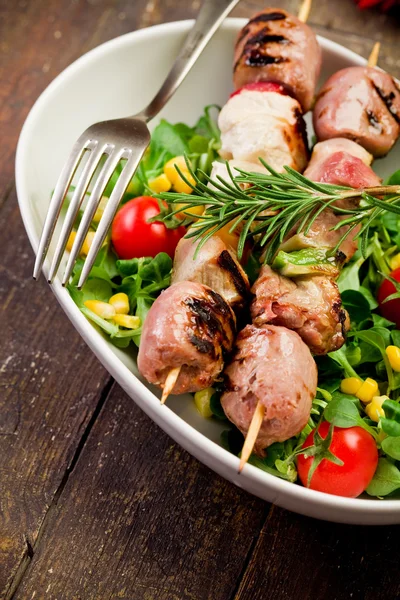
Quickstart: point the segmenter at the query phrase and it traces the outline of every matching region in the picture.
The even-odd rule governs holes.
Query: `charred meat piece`
[[[239,263],[233,250],[227,247],[219,237],[214,235],[201,248],[196,258],[193,257],[199,243],[190,238],[182,238],[178,244],[175,253],[172,284],[182,281],[191,281],[201,283],[211,288],[221,296],[235,310],[242,309],[249,295],[249,284],[248,277]]]
[[[269,323],[286,327],[297,332],[313,353],[317,355],[321,355],[338,349],[344,344],[349,322],[347,313],[342,306],[340,294],[336,284],[331,278],[318,276],[290,279],[280,275],[266,265],[261,268],[260,274],[252,289],[255,296],[251,306],[251,313],[254,324],[259,327]]]
[[[221,398],[221,403],[227,417],[246,435],[257,403],[261,402],[265,408],[264,419],[254,449],[258,455],[265,455],[264,449],[276,442],[282,442],[299,433],[307,423],[317,384],[317,368],[309,350],[298,334],[283,327],[269,325],[259,328],[249,324],[239,334],[236,341],[236,347],[231,361],[224,372],[226,390]]]
[[[388,74],[378,69],[370,67],[350,67],[341,70],[330,77],[319,92],[313,115],[315,133],[320,141],[338,137],[345,137],[355,141],[376,157],[386,156],[400,135],[400,88],[394,79]]]
[[[277,171],[283,171],[284,166],[288,165],[297,170],[302,172],[306,166],[309,158],[309,154],[304,122],[299,103],[289,96],[278,92],[244,88],[239,94],[233,94],[219,114],[218,122],[221,133],[221,146],[220,155],[225,159],[232,159],[260,164],[259,160],[260,156]]]
[[[311,109],[314,96],[314,92],[321,66],[321,51],[315,35],[311,28],[296,17],[282,9],[268,8],[256,14],[239,33],[236,42],[234,60],[234,84],[236,89],[250,83],[261,81],[271,81],[283,84],[300,103],[302,107],[302,112],[306,112]]]
[[[208,287],[194,282],[184,281],[173,285],[160,294],[152,306],[144,322],[138,357],[138,366],[140,373],[150,382],[162,388],[171,369],[181,367],[180,373],[172,391],[173,394],[198,391],[210,386],[223,369],[224,362],[232,348],[235,335],[235,317],[231,308],[221,296]]]

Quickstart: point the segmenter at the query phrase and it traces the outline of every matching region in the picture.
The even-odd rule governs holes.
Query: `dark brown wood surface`
[[[37,96],[55,76],[82,53],[115,36],[156,23],[190,17],[197,12],[199,1],[159,0],[0,0],[0,355],[0,598],[22,600],[106,600],[117,597],[132,600],[290,600],[350,598],[374,600],[400,598],[400,527],[365,528],[333,525],[308,519],[271,506],[230,485],[180,449],[141,412],[98,363],[67,320],[45,284],[31,282],[32,253],[19,216],[14,185],[13,166],[15,147],[22,122]],[[392,16],[358,11],[351,0],[315,0],[310,22],[318,32],[367,56],[375,40],[382,40],[381,66],[400,76],[400,23]],[[264,5],[260,0],[243,0],[234,14],[245,17]],[[295,12],[299,3],[294,0],[276,3]]]

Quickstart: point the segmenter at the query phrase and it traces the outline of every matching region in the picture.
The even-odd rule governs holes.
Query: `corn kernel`
[[[232,226],[234,222],[229,222],[215,233],[216,236],[220,237],[225,244],[235,250],[237,250],[240,234],[240,230],[237,228],[234,229],[233,232],[229,232],[229,230]]]
[[[386,349],[386,353],[388,357],[389,362],[393,370],[397,372],[400,372],[400,348],[392,345],[393,346],[388,346]]]
[[[136,316],[129,315],[123,314],[118,314],[113,317],[113,321],[117,324],[128,329],[138,329],[140,325],[140,318]]]
[[[126,293],[118,293],[114,295],[109,299],[109,303],[114,307],[117,314],[127,315],[129,312],[129,299]]]
[[[178,156],[173,158],[164,165],[164,173],[171,183],[175,191],[179,193],[191,194],[193,190],[181,177],[174,166],[177,165],[186,179],[193,185],[196,183],[193,177],[188,170],[184,156]]]
[[[203,417],[208,418],[212,416],[213,414],[210,407],[210,402],[211,398],[215,391],[212,387],[210,387],[203,390],[199,391],[194,394],[194,398],[195,404],[199,412]]]
[[[175,167],[175,164],[183,172],[188,170],[186,162],[184,156],[176,156],[168,161],[163,167],[164,173],[171,183],[174,183],[175,179],[179,177],[179,175]]]
[[[72,247],[76,237],[76,231],[72,231],[69,236],[66,247],[66,250],[70,252],[72,249]]]
[[[171,188],[171,182],[165,173],[164,173],[153,179],[149,180],[148,185],[151,190],[156,193],[168,192]]]
[[[110,319],[116,316],[115,308],[112,305],[105,302],[100,301],[96,300],[88,300],[83,303],[87,308],[100,317],[104,319]]]
[[[184,212],[177,213],[177,216],[183,219],[184,218],[190,217],[196,220],[198,216],[202,215],[204,211],[204,205],[200,205],[196,206],[193,206],[184,210]],[[174,204],[174,209],[181,209],[182,212],[186,205],[187,206],[185,203],[179,203],[175,205]]]
[[[98,223],[100,222],[101,218],[103,215],[108,199],[107,197],[103,196],[100,201],[97,208],[93,218],[93,222],[97,224]]]
[[[397,253],[395,256],[394,255],[390,261],[390,266],[392,270],[394,270],[398,268],[400,268],[400,253]]]
[[[95,232],[93,231],[89,231],[86,236],[82,245],[82,247],[80,253],[81,255],[85,255],[86,256],[89,252],[91,245],[92,245],[95,234]]]
[[[355,396],[361,400],[362,402],[367,403],[371,402],[374,396],[376,396],[379,390],[377,382],[371,378],[367,378],[362,384],[358,391],[356,392]]]
[[[384,409],[382,407],[383,402],[388,399],[388,396],[374,396],[371,402],[366,406],[365,410],[370,419],[376,422],[379,422],[380,417],[385,417]]]
[[[360,379],[356,377],[349,377],[342,380],[340,385],[340,389],[342,393],[352,395],[356,395],[356,394],[361,387],[363,383],[364,382]]]

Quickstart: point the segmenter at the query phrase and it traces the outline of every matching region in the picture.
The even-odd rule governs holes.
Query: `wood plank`
[[[269,510],[269,505],[232,486],[192,458],[175,444],[147,417],[140,411],[120,388],[116,387],[111,394],[98,419],[76,466],[57,504],[57,511],[48,520],[39,546],[14,600],[40,599],[55,600],[125,598],[131,600],[226,600],[231,596],[248,554]]]
[[[102,391],[110,378],[75,331],[60,309],[54,297],[44,282],[34,283],[31,277],[33,255],[23,228],[14,191],[8,200],[0,212],[1,233],[0,240],[0,329],[1,333],[0,360],[0,598],[9,590],[21,562],[24,566],[36,542],[40,527],[54,497],[58,493],[85,431],[102,397]]]
[[[259,538],[234,600],[265,600],[266,598],[307,600],[311,598],[318,600],[348,599],[355,600],[386,600],[400,597],[400,581],[398,575],[399,551],[398,539],[400,526],[374,527],[360,527],[327,523],[296,515],[275,507],[270,513]]]
[[[3,197],[13,175],[15,147],[22,124],[35,100],[56,75],[79,56],[101,43],[115,37],[136,29],[166,20],[171,20],[192,14],[190,9],[179,9],[179,2],[171,8],[162,8],[162,3],[151,0],[137,0],[130,2],[123,0],[102,0],[102,2],[78,2],[74,0],[36,0],[32,2],[22,0],[18,2],[0,2],[0,102],[1,145],[0,152],[1,167],[0,174],[0,198]]]

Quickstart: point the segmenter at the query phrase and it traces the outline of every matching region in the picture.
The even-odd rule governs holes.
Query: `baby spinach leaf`
[[[392,344],[400,347],[400,330],[396,330],[398,329],[391,331],[391,336]]]
[[[356,426],[360,426],[376,438],[376,433],[364,420],[361,416],[357,407],[355,397],[346,395],[336,391],[333,395],[332,399],[328,404],[324,411],[324,418],[329,422],[336,426],[346,428]]]
[[[388,435],[394,437],[399,437],[400,435],[400,423],[399,423],[394,420],[392,420],[387,418],[381,417],[380,420],[381,425],[384,432]]]
[[[349,289],[343,291],[341,295],[342,297],[342,302],[349,314],[350,318],[353,323],[358,323],[362,321],[371,317],[371,311],[370,306],[368,301],[363,294],[359,291]]]
[[[394,326],[395,324],[391,321],[378,314],[374,313],[373,315],[372,313],[373,324],[374,322],[374,328],[377,327],[384,328],[388,329]],[[399,340],[400,342],[400,337]]]
[[[356,372],[351,365],[347,357],[347,346],[345,345],[338,350],[334,352],[329,353],[328,356],[330,358],[334,361],[341,366],[344,372],[347,377],[358,377]]]
[[[400,486],[400,471],[394,464],[387,459],[381,457],[379,460],[377,469],[371,482],[366,490],[368,495],[382,497],[387,495],[398,489]]]
[[[383,440],[381,444],[382,449],[387,455],[396,460],[400,460],[400,437],[388,437]]]

